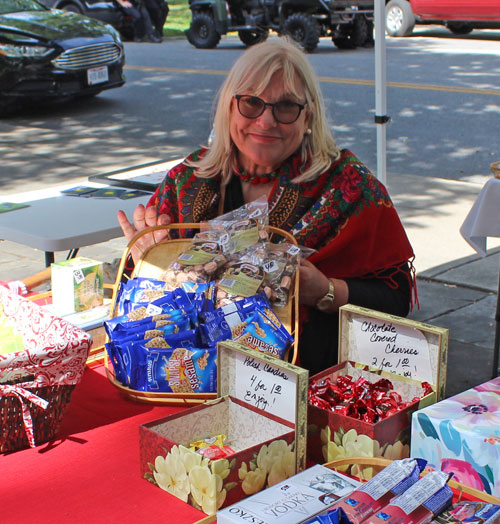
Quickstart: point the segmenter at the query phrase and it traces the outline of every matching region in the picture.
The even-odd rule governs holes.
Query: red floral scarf
[[[291,232],[300,244],[318,250],[309,258],[327,277],[346,278],[364,277],[371,278],[384,274],[383,278],[391,287],[397,285],[388,274],[388,270],[403,271],[408,263],[413,273],[413,251],[398,215],[385,188],[349,150],[343,150],[339,158],[313,182],[294,184],[290,181],[301,173],[300,155],[293,155],[280,167],[280,176],[275,182],[269,198],[269,224]],[[198,222],[214,218],[217,213],[220,191],[218,178],[200,179],[195,176],[194,169],[181,163],[170,171],[147,205],[155,205],[161,213],[168,214],[174,222]],[[203,149],[194,153],[188,158],[196,160],[204,153]],[[414,279],[411,286],[415,292]]]

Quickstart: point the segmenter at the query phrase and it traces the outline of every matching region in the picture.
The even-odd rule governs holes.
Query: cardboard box
[[[281,482],[218,512],[217,513],[217,524],[244,524],[250,522],[266,524],[299,524],[318,514],[323,512],[340,499],[354,491],[361,483],[350,477],[321,465],[315,465]]]
[[[82,311],[102,305],[104,296],[103,285],[103,263],[90,259],[82,257],[74,258],[51,264],[51,283],[53,307],[54,311],[57,315],[65,315]]]
[[[454,480],[500,498],[500,376],[492,380],[413,413],[411,437],[411,456],[427,459],[429,467],[452,473]]]
[[[433,403],[444,396],[446,373],[448,330],[355,306],[347,305],[340,308],[339,344],[339,364],[312,377],[310,381],[320,381],[329,377],[334,380],[340,375],[362,376],[373,383],[383,377],[389,379],[404,401],[409,402],[416,397],[420,398],[423,394],[422,382],[427,382],[433,387],[433,392],[412,403],[402,410],[376,423],[371,423],[328,411],[312,405],[308,405],[308,432],[307,455],[309,461],[320,463],[351,456],[383,457],[394,460],[409,456],[411,415],[415,410]],[[358,472],[354,466],[350,471],[355,476]]]
[[[140,459],[142,476],[156,485],[208,514],[213,514],[220,509],[286,478],[305,468],[308,371],[231,341],[218,344],[218,395],[217,399],[150,423],[140,426]],[[219,434],[227,435],[226,443],[236,452],[226,459],[213,460],[205,459],[198,453],[188,448],[190,443]]]

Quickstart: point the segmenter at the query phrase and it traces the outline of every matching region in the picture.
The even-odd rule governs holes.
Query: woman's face
[[[282,124],[276,121],[272,113],[271,107],[267,106],[262,115],[254,119],[246,118],[239,113],[236,99],[233,98],[230,111],[230,131],[231,137],[239,152],[239,158],[240,166],[246,171],[253,174],[263,174],[276,170],[286,158],[296,151],[302,141],[308,125],[309,115],[307,107],[301,112],[297,120],[291,124]],[[299,99],[283,90],[282,72],[277,72],[272,78],[266,89],[258,95],[263,101],[272,103],[283,100],[291,100],[303,104],[305,100],[304,89],[299,79],[296,79],[296,89],[300,97]],[[255,93],[248,91],[240,94],[248,94],[255,95]]]

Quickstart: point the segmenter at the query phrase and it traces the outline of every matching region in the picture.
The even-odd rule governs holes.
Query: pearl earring
[[[312,131],[310,128],[307,128],[305,134],[307,135],[311,135]]]

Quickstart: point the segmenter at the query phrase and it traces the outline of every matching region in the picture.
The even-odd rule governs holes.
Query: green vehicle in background
[[[186,32],[187,40],[197,48],[215,48],[220,41],[222,35],[232,32],[237,32],[240,39],[247,46],[266,40],[271,30],[281,35],[289,35],[301,45],[306,52],[313,52],[319,42],[320,37],[330,37],[335,45],[340,49],[353,49],[359,46],[373,46],[373,22],[374,0],[227,0],[189,0],[192,17],[190,27]]]

